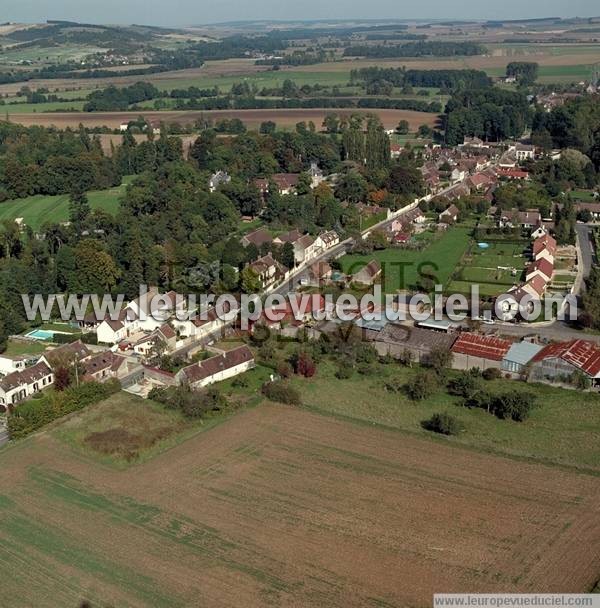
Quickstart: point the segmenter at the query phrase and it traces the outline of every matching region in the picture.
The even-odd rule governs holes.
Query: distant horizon
[[[156,27],[178,28],[258,23],[302,23],[370,21],[470,21],[475,22],[504,20],[517,21],[558,18],[565,19],[600,17],[596,0],[574,0],[567,5],[561,0],[533,0],[525,4],[519,0],[506,0],[502,5],[477,3],[470,0],[454,0],[451,15],[444,14],[449,7],[439,0],[423,0],[416,6],[391,0],[373,0],[369,6],[369,14],[365,16],[365,6],[356,2],[335,0],[325,3],[314,0],[305,0],[303,4],[285,5],[277,0],[256,0],[251,5],[237,0],[207,0],[200,6],[193,0],[173,0],[167,5],[159,0],[105,0],[101,3],[84,0],[55,0],[51,7],[39,0],[23,0],[5,9],[2,21],[29,24],[42,23],[48,20],[60,20],[101,25],[146,25]]]

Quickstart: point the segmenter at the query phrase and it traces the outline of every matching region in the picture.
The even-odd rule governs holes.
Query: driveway
[[[576,231],[578,239],[578,252],[580,256],[580,264],[582,268],[583,278],[587,278],[589,276],[594,260],[594,249],[592,244],[591,235],[592,230],[590,225],[578,224],[576,226]]]

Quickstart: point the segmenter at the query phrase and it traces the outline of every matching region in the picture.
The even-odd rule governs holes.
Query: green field
[[[85,102],[81,101],[58,101],[54,102],[49,102],[32,104],[26,103],[13,103],[2,105],[0,107],[0,112],[3,118],[10,117],[11,114],[16,113],[33,113],[54,112],[77,111],[82,111]]]
[[[407,380],[417,371],[396,364],[378,365],[376,371],[365,376],[355,373],[351,379],[339,380],[334,377],[335,368],[329,361],[319,365],[317,375],[309,380],[294,379],[293,384],[301,390],[304,405],[319,412],[345,417],[368,424],[374,423],[418,434],[428,434],[421,426],[421,422],[442,411],[448,412],[460,421],[464,431],[449,441],[477,449],[592,470],[600,476],[600,452],[597,448],[600,431],[600,396],[541,385],[528,385],[515,381],[500,380],[486,383],[486,388],[495,391],[514,389],[530,391],[536,395],[539,406],[525,423],[500,420],[482,410],[472,410],[462,407],[460,398],[450,396],[442,388],[427,401],[414,403],[401,393],[391,393],[385,390],[384,383],[390,377]]]
[[[25,198],[9,200],[0,204],[0,220],[14,220],[18,218],[24,218],[25,224],[34,230],[38,230],[45,222],[60,222],[67,221],[69,217],[69,195],[61,195],[51,196],[37,195]],[[87,194],[91,209],[102,209],[114,215],[118,210],[119,202],[125,191],[127,184],[132,181],[133,176],[125,176],[121,186],[101,191],[92,191]]]
[[[422,251],[414,251],[397,248],[392,248],[380,251],[376,251],[369,255],[346,255],[340,259],[342,270],[345,274],[354,274],[373,259],[379,260],[383,267],[384,279],[383,285],[385,293],[395,293],[400,290],[408,290],[417,284],[421,274],[426,274],[435,276],[437,284],[445,285],[466,251],[470,241],[470,229],[462,226],[452,228],[442,234],[437,235],[434,241]]]

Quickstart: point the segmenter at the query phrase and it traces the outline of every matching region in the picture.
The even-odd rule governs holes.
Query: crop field
[[[379,109],[367,110],[313,109],[265,109],[261,110],[226,110],[204,111],[150,111],[142,113],[146,119],[185,124],[191,123],[200,118],[211,118],[216,121],[222,119],[240,118],[249,129],[258,129],[263,121],[271,120],[283,127],[292,127],[297,123],[303,121],[312,121],[320,127],[326,115],[333,112],[341,116],[352,114],[377,114],[386,128],[395,128],[401,120],[408,120],[411,131],[416,131],[420,125],[426,124],[432,127],[436,125],[439,116],[431,113],[402,110]],[[47,126],[53,125],[59,128],[76,127],[81,124],[87,127],[104,126],[117,129],[121,123],[137,118],[141,112],[123,112],[89,113],[85,112],[57,113],[43,113],[10,114],[11,122],[28,126],[34,125]]]
[[[472,452],[448,444],[348,422],[290,407],[264,404],[197,435],[146,462],[120,470],[73,450],[59,438],[59,427],[0,451],[0,557],[3,567],[3,596],[15,607],[75,606],[84,598],[98,605],[173,607],[197,605],[227,607],[301,606],[360,607],[422,606],[430,603],[433,592],[495,591],[582,592],[592,588],[599,576],[600,528],[597,499],[600,478]]]
[[[415,251],[398,248],[390,248],[367,255],[358,255],[350,254],[341,258],[342,271],[346,274],[354,274],[373,259],[378,259],[382,266],[384,278],[383,283],[383,291],[390,294],[409,289],[416,285],[421,275],[428,275],[435,276],[436,284],[445,285],[459,263],[469,244],[470,238],[469,228],[455,227],[441,235],[422,251]]]
[[[67,221],[69,217],[69,195],[58,195],[52,196],[37,195],[24,198],[10,200],[0,203],[0,220],[14,220],[18,218],[23,218],[26,225],[30,226],[33,230],[37,230],[46,222],[58,222]],[[133,179],[130,175],[123,179],[122,185],[106,190],[92,191],[87,194],[91,209],[101,209],[113,214],[117,212],[120,199],[123,195],[127,185]]]

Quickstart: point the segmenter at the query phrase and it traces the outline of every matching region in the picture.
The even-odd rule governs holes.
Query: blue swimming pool
[[[481,249],[487,249],[491,246],[487,243],[485,243],[481,242],[483,243],[478,243],[478,247]]]
[[[36,329],[26,334],[27,337],[32,338],[37,340],[46,341],[54,339],[54,332],[40,329]]]

